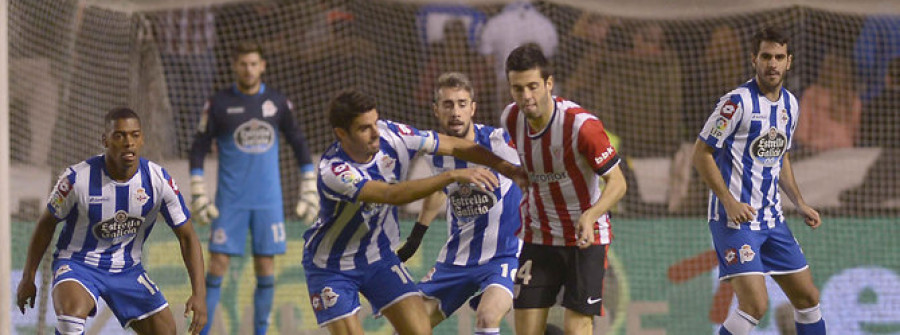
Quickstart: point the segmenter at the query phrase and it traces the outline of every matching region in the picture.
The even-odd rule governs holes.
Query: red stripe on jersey
[[[572,183],[577,195],[579,206],[583,212],[591,207],[591,195],[584,176],[578,167],[576,159],[576,153],[572,148],[572,133],[574,130],[575,117],[579,113],[587,112],[584,110],[580,110],[569,109],[564,115],[563,130],[564,128],[563,139],[563,146],[566,151],[571,152],[571,154],[563,155],[567,173],[572,181]],[[599,228],[599,224],[594,222],[591,233]],[[595,234],[595,239],[594,244],[599,244],[599,234]],[[567,233],[565,236],[575,236],[574,231],[571,235]],[[579,223],[572,222],[573,227]]]
[[[550,182],[546,185],[550,190],[553,208],[560,220],[561,226],[563,230],[564,242],[566,246],[576,246],[576,240],[569,237],[574,237],[575,233],[574,225],[572,224],[572,219],[567,208],[567,203],[560,187],[559,182]],[[541,154],[544,167],[544,173],[550,173],[554,172],[553,165],[554,167],[553,157],[551,153],[552,136],[554,130],[552,126],[549,126],[539,140],[541,147]],[[553,119],[551,123],[555,122]]]
[[[542,244],[546,244],[548,241],[552,241],[552,237],[549,220],[547,216],[542,197],[540,195],[538,183],[532,182],[529,188],[529,196],[525,200],[533,200],[535,204],[538,215],[540,230],[542,237]],[[530,171],[535,172],[532,143],[535,141],[524,135],[523,136],[523,151],[525,155],[524,160],[526,167],[526,171]],[[530,214],[528,217],[528,229],[525,234],[533,233],[533,227]],[[523,135],[530,132],[530,128],[523,122]],[[526,236],[525,242],[533,243],[533,236]]]

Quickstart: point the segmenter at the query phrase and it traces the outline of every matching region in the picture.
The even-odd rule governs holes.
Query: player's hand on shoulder
[[[191,209],[193,221],[201,225],[206,225],[219,216],[219,212],[206,193],[204,180],[202,176],[198,175],[193,175],[191,178],[191,196],[192,200],[191,205]]]
[[[449,173],[451,177],[455,181],[462,184],[469,183],[475,184],[480,188],[488,190],[492,190],[499,186],[499,180],[493,172],[485,168],[477,167],[479,168],[469,168],[452,170],[444,173]]]
[[[304,172],[302,176],[300,199],[299,199],[295,209],[296,213],[306,225],[311,225],[316,220],[319,209],[319,198],[317,190],[315,171]]]
[[[25,314],[25,306],[28,305],[30,309],[34,307],[36,293],[36,287],[33,279],[28,281],[25,277],[20,282],[17,289],[17,298],[16,303],[22,313]]]

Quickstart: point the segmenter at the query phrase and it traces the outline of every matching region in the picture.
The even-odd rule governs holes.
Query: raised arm
[[[529,185],[527,174],[522,168],[512,164],[496,155],[488,149],[475,143],[475,142],[447,135],[438,134],[439,141],[439,145],[436,151],[435,155],[451,155],[467,161],[486,166],[506,176],[512,180],[524,190]]]
[[[366,183],[361,189],[358,197],[358,201],[396,205],[402,205],[425,197],[441,189],[452,182],[471,183],[485,187],[490,190],[498,186],[499,182],[495,175],[485,168],[469,168],[448,171],[432,177],[406,181],[394,184],[372,180]]]
[[[29,245],[21,280],[17,289],[17,299],[16,303],[22,313],[25,314],[25,305],[27,304],[32,308],[34,307],[36,292],[36,287],[34,283],[37,270],[44,255],[52,239],[59,220],[56,218],[45,208],[38,220]]]
[[[180,245],[182,257],[190,279],[192,290],[192,294],[188,299],[185,305],[185,318],[193,311],[193,316],[188,331],[192,334],[198,334],[203,328],[207,321],[206,291],[204,273],[204,266],[202,248],[190,219],[188,219],[185,223],[173,229]]]
[[[695,143],[692,160],[694,166],[707,186],[714,192],[725,208],[729,222],[739,223],[751,221],[756,214],[756,210],[748,204],[739,202],[730,192],[727,187],[723,178],[720,173],[713,157],[714,148],[702,141],[698,139]]]
[[[785,153],[782,163],[782,167],[779,178],[779,186],[793,203],[795,204],[798,210],[803,217],[806,224],[815,230],[821,223],[820,214],[805,202],[794,177],[794,175],[789,157],[789,153]]]

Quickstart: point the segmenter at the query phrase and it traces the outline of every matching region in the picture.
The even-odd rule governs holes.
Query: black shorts
[[[561,287],[565,288],[561,303],[563,307],[588,315],[602,315],[601,303],[604,277],[607,264],[606,256],[608,245],[593,245],[583,250],[573,246],[548,246],[525,243],[519,257],[519,268],[515,280],[515,292],[514,309],[533,308],[548,308],[555,304]]]

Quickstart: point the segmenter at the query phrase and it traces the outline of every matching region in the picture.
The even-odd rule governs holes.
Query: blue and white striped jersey
[[[388,183],[396,183],[406,180],[411,160],[418,152],[434,154],[438,146],[438,139],[435,133],[428,131],[420,131],[407,125],[379,119],[377,126],[380,133],[380,150],[369,162],[359,163],[352,160],[337,141],[322,156],[318,166],[319,172],[317,188],[320,196],[320,209],[317,221],[304,234],[305,244],[303,261],[305,265],[342,271],[361,268],[394,253],[393,248],[398,245],[400,237],[397,207],[392,205],[360,202],[357,198],[362,188],[370,179]]]
[[[780,195],[778,189],[778,182],[784,154],[791,148],[791,142],[799,120],[799,107],[796,97],[783,87],[778,101],[769,101],[760,91],[754,78],[722,97],[699,135],[699,139],[715,148],[714,158],[722,176],[731,194],[742,203],[748,203],[757,210],[757,217],[748,223],[739,226],[729,223],[732,228],[757,230],[771,228],[784,221]],[[712,191],[710,191],[708,220],[720,222],[727,221],[727,215],[723,206]]]
[[[494,171],[500,182],[500,187],[491,192],[483,191],[473,186],[453,183],[445,187],[444,191],[447,196],[447,218],[449,239],[439,254],[436,262],[461,266],[474,266],[484,264],[496,257],[516,256],[519,249],[519,240],[516,233],[520,225],[519,206],[522,196],[521,190],[513,181]],[[500,157],[514,164],[519,165],[519,158],[516,150],[509,146],[510,135],[504,130],[474,123],[475,142],[487,148]],[[450,156],[428,156],[435,174],[455,169],[477,167],[481,166]]]
[[[136,173],[126,182],[115,181],[108,175],[103,155],[98,155],[70,167],[62,174],[48,201],[48,211],[65,224],[59,236],[54,257],[60,259],[68,259],[112,273],[117,273],[141,263],[143,245],[160,213],[173,229],[183,224],[191,217],[175,182],[164,168],[141,157]]]

